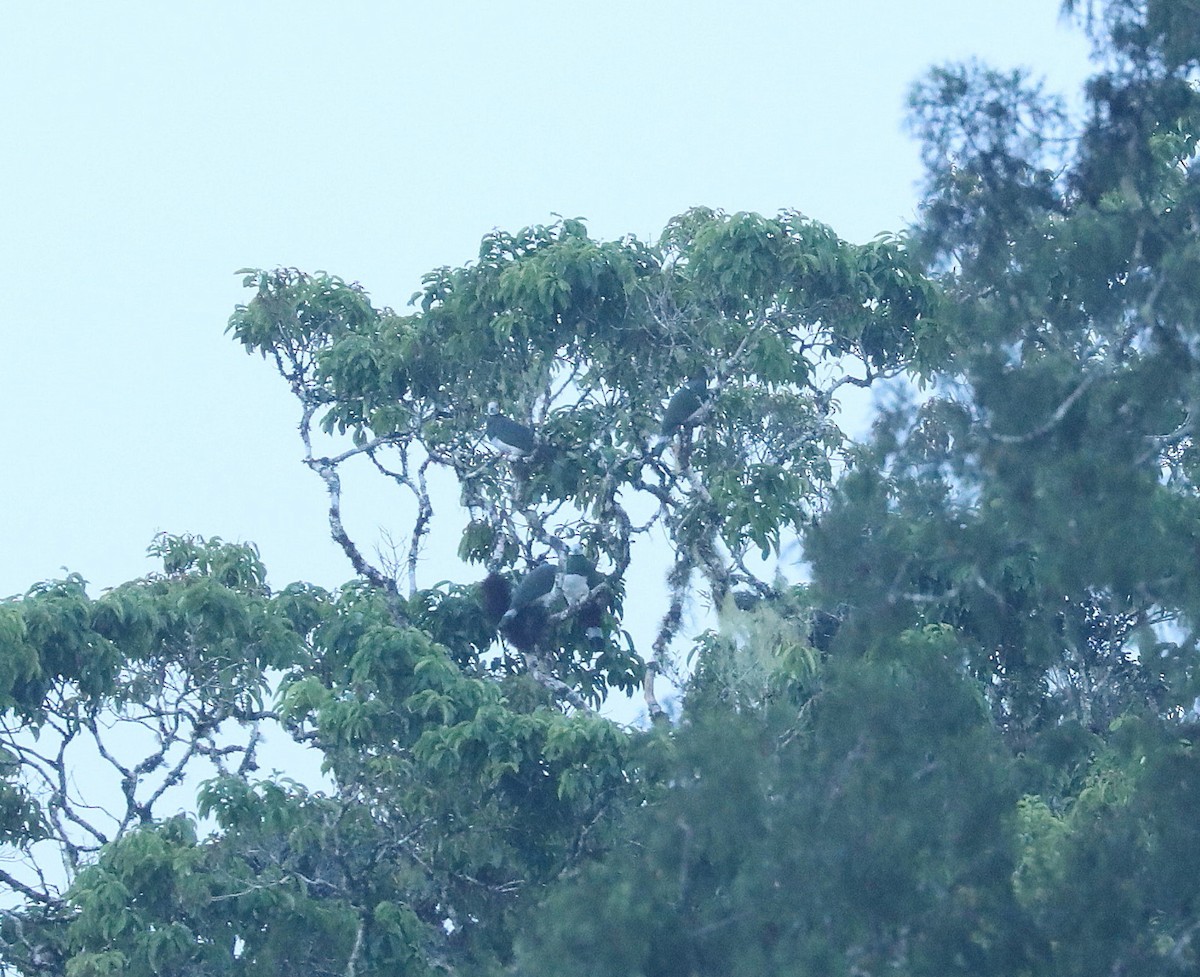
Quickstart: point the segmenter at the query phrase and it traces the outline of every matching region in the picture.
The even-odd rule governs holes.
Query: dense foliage
[[[1200,133],[1200,11],[1182,0],[1110,0],[1065,7],[1095,39],[1097,69],[1077,118],[1025,77],[973,64],[935,68],[914,90],[911,111],[929,171],[921,223],[907,234],[857,246],[791,211],[772,218],[695,209],[671,221],[657,242],[593,240],[578,219],[484,238],[477,262],[431,272],[407,314],[374,307],[360,285],[289,269],[245,272],[251,295],[229,323],[235,339],[272,362],[297,398],[305,462],[328,489],[330,530],[355,576],[335,593],[300,583],[272,591],[254,548],[181,535],[154,542],[161,571],[93,597],[76,575],[0,604],[0,885],[0,966],[6,974],[622,975],[1147,975],[1200,973],[1200,647],[1200,499],[1194,427],[1200,402],[1200,185],[1191,172]],[[353,484],[366,471],[395,486],[404,542],[387,560],[355,529]],[[836,425],[838,392],[905,375],[865,442],[851,445]],[[648,722],[626,729],[598,711],[626,692],[640,693]],[[629,581],[665,552],[666,582],[657,596]],[[283,746],[310,772],[294,779],[261,770]],[[688,608],[707,608],[711,628],[692,638],[683,626]],[[421,580],[431,550],[455,582]],[[634,640],[634,611],[658,621],[649,640]],[[683,703],[669,721],[658,697],[669,688]]]

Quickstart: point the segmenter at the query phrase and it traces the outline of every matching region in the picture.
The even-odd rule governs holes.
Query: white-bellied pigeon
[[[587,557],[579,543],[573,543],[563,565],[559,585],[568,604],[575,612],[576,619],[584,628],[585,636],[592,649],[597,650],[604,644],[604,632],[601,626],[604,616],[604,609],[599,599],[588,602],[591,591],[604,581],[593,561]]]
[[[573,543],[563,564],[560,580],[560,587],[568,605],[574,607],[585,601],[591,590],[600,583],[600,576],[594,564],[585,554],[580,543]]]

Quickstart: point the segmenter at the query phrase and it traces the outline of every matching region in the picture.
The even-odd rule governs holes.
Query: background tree
[[[908,634],[885,655],[829,662],[816,695],[794,673],[767,702],[751,703],[725,686],[710,688],[703,669],[688,700],[689,719],[664,749],[668,752],[650,803],[631,812],[612,853],[555,890],[524,943],[524,972],[550,975],[567,967],[587,975],[944,973],[1009,974],[1034,966],[1041,950],[1013,895],[1014,844],[1005,822],[1017,799],[1009,759],[989,721],[978,686],[957,672],[952,630]]]
[[[913,120],[926,148],[930,192],[915,245],[941,277],[960,343],[933,399],[901,406],[882,418],[875,438],[806,542],[820,591],[848,610],[834,653],[869,654],[909,628],[947,623],[962,638],[964,666],[982,682],[995,721],[1017,761],[1022,859],[1016,893],[1046,938],[1051,973],[1194,973],[1197,891],[1184,798],[1194,789],[1193,727],[1197,698],[1196,354],[1197,100],[1200,30],[1193,4],[1119,1],[1078,6],[1095,40],[1100,71],[1087,85],[1084,115],[1072,123],[1028,81],[971,65],[937,70],[913,94]]]
[[[1196,518],[1192,424],[1195,377],[1194,155],[1197,101],[1188,81],[1195,73],[1196,35],[1158,4],[1113,3],[1091,7],[1098,45],[1112,65],[1088,85],[1089,111],[1069,153],[1035,123],[1056,116],[1022,80],[972,68],[939,70],[913,94],[914,118],[926,144],[931,193],[918,242],[943,275],[963,341],[937,398],[887,415],[873,446],[808,544],[830,591],[843,591],[876,618],[891,618],[886,628],[932,619],[954,623],[981,642],[976,669],[993,687],[999,716],[1015,737],[1030,725],[1058,723],[1064,716],[1099,731],[1134,704],[1180,715],[1195,700],[1194,665]],[[852,555],[840,542],[851,532],[864,538]]]

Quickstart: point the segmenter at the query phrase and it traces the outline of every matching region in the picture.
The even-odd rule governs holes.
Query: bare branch
[[[40,904],[57,908],[65,905],[65,900],[50,895],[46,892],[32,888],[2,869],[0,869],[0,881],[7,885],[27,898]]]
[[[1094,374],[1087,374],[1069,395],[1055,410],[1045,422],[1033,430],[1021,435],[1006,435],[989,433],[988,438],[1003,444],[1025,444],[1042,437],[1060,423],[1072,407],[1090,386],[1094,380]]]
[[[408,557],[408,569],[410,594],[415,593],[417,588],[416,570],[420,551],[424,538],[430,531],[434,512],[427,484],[427,471],[432,459],[427,457],[418,468],[417,481],[418,514],[412,533]]]
[[[325,483],[329,500],[329,520],[332,537],[341,547],[357,573],[391,596],[399,596],[395,581],[367,561],[346,532],[341,517],[341,490],[340,479],[334,466],[321,459],[308,459],[306,463],[317,472]]]

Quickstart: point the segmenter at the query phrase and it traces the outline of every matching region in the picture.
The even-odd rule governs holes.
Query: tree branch
[[[987,437],[992,440],[1004,444],[1014,445],[1028,443],[1045,435],[1062,421],[1064,417],[1094,381],[1094,374],[1087,374],[1075,388],[1042,425],[1031,431],[1021,435],[1005,435],[988,432]]]
[[[339,544],[356,572],[389,595],[398,597],[399,593],[395,581],[368,562],[348,535],[344,527],[341,516],[340,480],[335,467],[326,460],[309,458],[305,461],[322,479],[325,483],[329,500],[329,521],[332,539]]]

